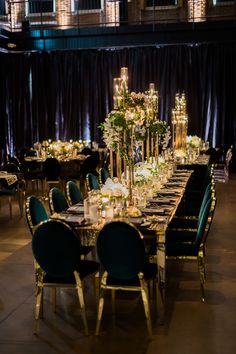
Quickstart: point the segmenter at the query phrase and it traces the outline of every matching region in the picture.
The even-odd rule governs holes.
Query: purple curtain
[[[101,132],[97,127],[104,119],[106,115],[112,108],[112,91],[113,77],[118,77],[121,66],[129,66],[129,90],[140,91],[147,90],[149,83],[154,81],[159,93],[159,118],[171,123],[171,110],[174,104],[174,98],[177,91],[185,91],[187,99],[187,106],[189,118],[189,126],[188,133],[200,136],[214,146],[223,145],[227,148],[231,144],[235,145],[236,129],[236,121],[235,117],[236,107],[236,43],[227,43],[192,45],[178,45],[155,47],[145,47],[118,49],[84,50],[23,53],[12,54],[0,53],[0,67],[1,81],[0,110],[1,116],[0,123],[1,135],[0,139],[1,148],[7,148],[11,153],[16,148],[32,146],[34,142],[46,139],[88,139],[101,141]]]

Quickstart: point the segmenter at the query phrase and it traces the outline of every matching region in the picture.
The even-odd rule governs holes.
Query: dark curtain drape
[[[236,107],[236,44],[227,42],[196,45],[177,45],[158,47],[141,47],[137,48],[40,52],[10,54],[0,53],[1,72],[1,87],[0,108],[1,118],[0,125],[1,133],[0,142],[2,147],[6,146],[11,154],[15,148],[32,146],[34,142],[50,138],[63,140],[76,139],[88,139],[101,141],[101,133],[98,127],[112,107],[112,95],[113,77],[119,76],[121,66],[129,66],[129,89],[136,91],[146,91],[151,81],[155,83],[159,93],[159,118],[166,121],[170,124],[175,95],[177,91],[185,91],[189,118],[188,134],[195,134],[210,142],[214,146],[234,144],[236,135],[236,121],[235,117]]]

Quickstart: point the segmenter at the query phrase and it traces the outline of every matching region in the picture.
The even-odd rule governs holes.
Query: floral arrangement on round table
[[[200,148],[202,143],[202,142],[201,138],[195,135],[192,136],[190,135],[186,137],[186,141],[188,146],[192,148]]]

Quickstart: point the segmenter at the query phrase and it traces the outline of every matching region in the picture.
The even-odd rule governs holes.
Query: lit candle
[[[126,67],[122,67],[121,70],[120,74],[121,78],[121,87],[123,90],[127,90],[128,88],[128,68]]]
[[[154,83],[150,83],[149,86],[149,90],[151,93],[152,95],[154,93],[155,89],[155,84]]]
[[[119,95],[120,85],[121,79],[119,78],[114,78],[113,81],[113,95],[114,109],[118,109],[119,105],[119,101],[118,97]]]
[[[113,219],[114,213],[114,211],[113,206],[106,206],[106,212],[105,216],[106,220],[110,220]]]

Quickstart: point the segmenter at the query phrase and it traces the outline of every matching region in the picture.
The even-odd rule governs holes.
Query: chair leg
[[[99,292],[100,288],[99,290],[100,282],[100,275],[98,271],[95,275],[94,281],[95,295],[96,303],[96,307],[98,310],[99,298]]]
[[[42,320],[44,316],[44,290],[42,287],[41,305],[40,303],[40,314],[39,315]]]
[[[147,325],[149,337],[150,339],[152,336],[152,326],[151,322],[150,307],[149,302],[148,287],[145,281],[141,279],[140,278],[141,288],[141,292],[144,308]]]
[[[205,272],[206,274],[205,268],[204,259],[202,255],[198,255],[198,269],[200,281],[201,293],[201,301],[204,302],[205,302],[205,291],[204,287],[205,279]]]
[[[156,313],[158,318],[159,313],[159,309],[158,305],[159,297],[158,299],[159,294],[158,287],[159,283],[158,285],[158,279],[156,278],[155,284],[155,288],[156,302]]]
[[[111,291],[112,306],[112,314],[114,317],[115,313],[115,291],[113,288]]]
[[[42,300],[42,296],[43,288],[41,286],[37,286],[36,291],[36,300],[35,317],[34,334],[37,334],[39,329],[39,321],[41,306]]]
[[[56,309],[57,295],[57,288],[55,287],[56,288],[52,288],[52,299],[53,309],[54,313],[56,313]]]
[[[12,218],[12,199],[10,194],[8,200],[9,198],[9,208],[10,218]]]
[[[88,327],[86,315],[85,305],[84,298],[82,283],[80,279],[80,278],[76,272],[74,272],[76,280],[76,285],[77,283],[76,289],[77,287],[77,292],[81,309],[83,322],[84,324],[85,334],[89,336]]]
[[[22,218],[23,214],[23,196],[22,191],[18,191],[17,195],[18,193],[18,202],[20,211],[20,215]]]
[[[149,283],[149,290],[150,298],[152,301],[153,297],[154,285],[154,283],[152,279]]]
[[[104,304],[104,289],[102,288],[100,292],[100,296],[98,308],[97,320],[95,334],[96,336],[100,334],[99,333],[101,322],[103,310]]]

